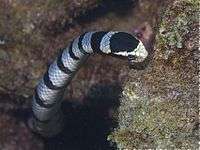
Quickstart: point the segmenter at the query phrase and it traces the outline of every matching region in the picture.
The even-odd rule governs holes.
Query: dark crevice
[[[39,139],[44,141],[45,150],[64,150],[68,149],[73,150],[115,150],[114,145],[111,146],[110,142],[107,141],[107,137],[112,130],[117,126],[117,122],[109,112],[115,110],[119,107],[119,98],[122,90],[120,85],[116,84],[111,84],[107,85],[94,85],[89,91],[89,92],[85,98],[86,103],[83,105],[78,105],[75,99],[72,103],[66,100],[63,103],[62,108],[65,118],[66,124],[64,130],[60,134],[55,137],[51,138],[44,138],[36,134],[35,133],[35,138],[39,138]],[[7,94],[0,94],[0,110],[0,114],[9,116],[14,119],[18,122],[24,122],[27,126],[27,122],[31,115],[31,108],[30,101],[31,103],[31,98],[26,99],[26,98],[19,96]]]
[[[94,85],[90,90],[86,98],[88,102],[86,105],[78,105],[64,101],[62,109],[65,115],[66,124],[64,129],[61,134],[53,138],[44,139],[45,143],[45,150],[64,150],[68,149],[73,150],[114,150],[115,148],[113,144],[112,147],[108,140],[107,142],[107,137],[113,128],[117,126],[117,121],[110,117],[109,116],[109,111],[113,109],[117,109],[119,106],[119,96],[121,92],[121,87],[116,85]]]
[[[98,18],[102,17],[111,12],[112,12],[118,15],[119,16],[124,16],[129,14],[130,10],[134,8],[134,6],[138,0],[105,0],[107,1],[102,1],[99,5],[99,6],[91,10],[86,11],[84,14],[82,14],[75,18],[75,22],[79,23],[77,24],[82,24],[94,21]]]
[[[99,2],[98,6],[92,9],[89,9],[81,13],[77,16],[72,15],[77,13],[75,12],[71,14],[72,21],[66,20],[64,24],[62,21],[61,23],[59,19],[46,27],[47,29],[45,33],[48,37],[50,35],[55,36],[67,31],[68,30],[78,24],[81,25],[83,25],[87,23],[92,22],[99,18],[103,17],[107,14],[111,12],[116,14],[119,16],[123,16],[128,15],[131,9],[133,9],[136,4],[138,0],[107,0],[105,1],[103,0]]]

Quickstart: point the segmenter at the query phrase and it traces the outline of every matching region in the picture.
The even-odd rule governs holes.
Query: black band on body
[[[82,45],[82,41],[84,37],[87,32],[83,34],[79,37],[78,45],[78,49],[79,47],[80,52],[86,55],[90,54],[84,50]]]
[[[133,49],[137,48],[138,44],[139,44],[139,40],[135,38],[135,37],[128,33],[123,32],[119,32],[115,34],[111,37],[110,42],[111,53],[112,52],[120,52],[125,51],[129,52],[135,50]]]
[[[57,64],[58,68],[66,74],[72,74],[72,71],[70,70],[66,67],[64,65],[62,61],[62,56],[64,49],[62,49],[58,56],[57,60]]]
[[[80,59],[76,56],[75,55],[72,50],[73,45],[74,41],[73,40],[70,44],[69,49],[69,53],[70,57],[74,59],[74,60],[78,60]]]
[[[42,107],[47,108],[47,109],[52,107],[57,103],[49,104],[44,104],[43,100],[40,98],[37,92],[37,90],[35,90],[35,97],[36,103]]]
[[[91,46],[94,52],[102,53],[102,51],[100,49],[100,44],[102,39],[104,35],[108,33],[109,32],[101,31],[100,32],[96,32],[92,35],[91,42]]]
[[[47,71],[44,76],[43,78],[44,82],[45,85],[50,89],[55,90],[59,90],[63,88],[64,87],[58,87],[54,85],[53,84],[49,77],[49,75],[48,71]],[[48,68],[48,70],[49,70],[49,69]]]

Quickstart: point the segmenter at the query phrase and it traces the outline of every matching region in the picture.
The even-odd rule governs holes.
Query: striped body
[[[63,94],[65,89],[82,64],[86,61],[89,55],[93,53],[98,53],[118,55],[126,57],[134,52],[134,58],[136,53],[143,58],[143,54],[146,59],[147,53],[144,47],[137,49],[139,44],[141,46],[141,42],[133,36],[127,33],[123,32],[88,32],[74,39],[68,47],[62,50],[56,60],[52,63],[43,77],[39,83],[35,91],[35,95],[33,97],[32,109],[33,113],[33,117],[32,121],[30,125],[33,130],[39,133],[44,136],[54,136],[62,130],[64,124],[61,109],[60,110]]]

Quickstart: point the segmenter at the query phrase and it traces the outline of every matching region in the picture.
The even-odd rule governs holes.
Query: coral
[[[137,88],[141,88],[142,85],[129,81],[128,84],[124,87],[123,97],[121,101],[121,105],[119,111],[119,118],[121,119],[119,123],[120,128],[114,131],[108,138],[110,140],[114,139],[117,144],[119,149],[127,148],[128,149],[138,148],[142,149],[146,148],[150,148],[175,149],[173,148],[196,149],[197,147],[198,131],[194,129],[196,127],[195,120],[197,120],[194,115],[198,113],[197,109],[193,108],[187,109],[184,103],[175,99],[173,100],[164,100],[160,97],[151,98],[151,100],[143,95],[141,91],[137,93]],[[188,110],[190,114],[188,116]]]
[[[175,2],[176,4],[172,6],[167,8],[160,24],[158,36],[157,34],[157,45],[161,50],[162,48],[162,53],[167,60],[170,55],[170,54],[175,52],[176,49],[180,49],[184,47],[184,43],[186,39],[184,39],[185,35],[188,34],[191,29],[192,22],[193,24],[195,20],[198,21],[198,16],[197,9],[199,2],[200,1],[190,1],[186,0],[184,1],[177,1]]]
[[[174,149],[197,149],[198,147],[199,136],[198,129],[199,122],[198,117],[198,65],[197,61],[199,56],[198,49],[198,43],[199,39],[198,34],[198,1],[176,0],[169,5],[167,7],[162,15],[160,24],[156,34],[155,53],[150,66],[145,70],[139,72],[135,71],[131,71],[129,74],[129,78],[124,87],[120,106],[118,110],[119,115],[118,118],[118,127],[108,136],[108,140],[116,143],[118,149],[140,149],[151,148]]]

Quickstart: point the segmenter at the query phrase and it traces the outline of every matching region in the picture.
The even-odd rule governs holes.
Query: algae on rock
[[[198,10],[199,2],[196,0],[176,0],[167,7],[161,20],[158,32],[156,36],[155,51],[154,57],[150,65],[146,70],[140,71],[131,71],[129,75],[129,79],[125,85],[121,100],[121,104],[118,110],[119,116],[118,115],[119,126],[108,136],[108,140],[116,143],[118,149],[136,149],[152,148],[173,149],[177,148],[182,149],[198,149],[199,134],[198,129],[199,124],[198,115],[198,100],[199,96],[198,85],[198,57],[199,59],[198,44],[199,39],[198,34]]]

